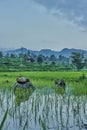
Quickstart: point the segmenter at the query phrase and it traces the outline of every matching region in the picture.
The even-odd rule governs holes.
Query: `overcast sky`
[[[45,48],[48,49],[56,50],[60,50],[64,48],[74,48],[83,49],[87,50],[87,0],[0,0],[0,48],[14,48],[25,47],[29,49],[38,50]]]

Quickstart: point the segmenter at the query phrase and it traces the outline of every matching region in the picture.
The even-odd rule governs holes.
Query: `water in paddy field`
[[[2,130],[87,130],[87,96],[81,96],[67,95],[63,93],[59,93],[56,91],[52,89],[46,89],[44,90],[35,90],[34,92],[24,91],[24,89],[21,93],[21,91],[15,93],[7,91],[5,92],[0,92],[0,124],[2,121],[4,116],[7,109],[8,107],[8,113],[3,125]]]

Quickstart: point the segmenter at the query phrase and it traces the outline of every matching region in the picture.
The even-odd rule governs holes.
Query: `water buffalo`
[[[55,85],[59,87],[64,88],[65,91],[66,84],[64,80],[62,79],[58,79],[56,80],[55,81]]]
[[[22,77],[23,76],[19,77],[18,76],[17,81],[14,86],[14,90],[16,90],[17,86],[19,88],[30,88],[35,89],[35,88],[28,78]]]

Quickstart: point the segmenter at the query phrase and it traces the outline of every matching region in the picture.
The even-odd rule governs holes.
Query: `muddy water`
[[[57,91],[50,89],[47,89],[43,90],[36,90],[33,92],[32,93],[24,91],[24,92],[19,91],[19,92],[15,94],[12,91],[11,93],[7,91],[5,92],[0,92],[0,122],[2,121],[4,114],[7,108],[8,108],[8,114],[6,119],[4,123],[3,130],[86,130],[87,128],[87,97],[86,95],[78,96],[71,95],[67,95],[64,93],[58,93]]]

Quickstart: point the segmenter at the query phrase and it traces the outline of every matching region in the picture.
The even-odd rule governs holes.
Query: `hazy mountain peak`
[[[66,48],[64,48],[60,51],[63,52],[64,51],[68,51],[70,49]]]
[[[10,53],[18,55],[21,53],[25,54],[26,53],[29,51],[34,54],[37,55],[41,54],[42,55],[51,57],[49,56],[54,55],[57,57],[60,55],[67,57],[70,57],[73,51],[74,52],[78,52],[82,53],[83,52],[85,57],[87,57],[87,51],[85,50],[70,48],[72,49],[66,48],[64,48],[60,51],[56,51],[49,49],[43,49],[39,51],[35,51],[27,49],[27,48],[22,47],[14,50],[11,50],[7,51],[9,50],[4,51],[0,50],[1,51],[2,51],[5,56],[7,53],[12,54]]]

